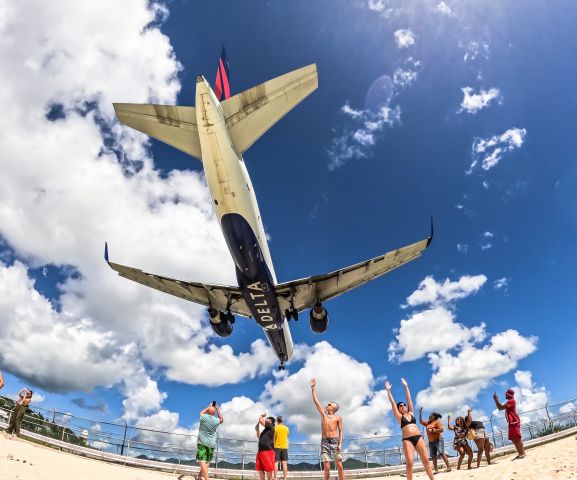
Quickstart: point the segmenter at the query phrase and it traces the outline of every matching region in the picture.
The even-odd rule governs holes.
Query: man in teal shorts
[[[211,461],[216,444],[216,432],[219,425],[224,421],[218,406],[214,400],[209,406],[200,412],[200,423],[197,441],[197,452],[196,459],[200,468],[198,480],[202,478],[209,480],[208,467]],[[214,416],[216,412],[217,417]]]

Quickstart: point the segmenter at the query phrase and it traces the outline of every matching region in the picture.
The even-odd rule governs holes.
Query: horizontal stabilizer
[[[120,122],[197,158],[202,159],[200,144],[196,122],[195,107],[147,104],[114,103],[116,114]]]
[[[311,64],[263,83],[221,102],[222,107],[232,142],[237,153],[242,154],[272,126],[318,87],[317,64]]]

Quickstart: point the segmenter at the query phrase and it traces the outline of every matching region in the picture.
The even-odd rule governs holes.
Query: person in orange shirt
[[[428,420],[424,421],[422,417],[422,406],[419,410],[419,420],[422,425],[426,426],[426,430],[428,438],[430,454],[431,456],[435,474],[438,473],[437,458],[440,455],[446,466],[447,472],[451,471],[447,455],[444,452],[444,442],[442,434],[444,429],[442,423],[438,420],[443,417],[441,414],[434,412],[430,414]]]
[[[282,466],[283,476],[283,480],[287,480],[287,476],[288,468],[287,464],[288,460],[288,443],[289,429],[284,425],[282,416],[277,416],[277,424],[275,427],[274,441],[275,453],[275,461],[280,462]],[[277,464],[275,470],[275,480],[276,478],[276,471],[278,470],[278,462]]]

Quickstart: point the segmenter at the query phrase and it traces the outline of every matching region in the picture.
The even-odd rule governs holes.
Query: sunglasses
[[[399,407],[400,409],[402,407],[406,407],[406,404],[400,404]]]

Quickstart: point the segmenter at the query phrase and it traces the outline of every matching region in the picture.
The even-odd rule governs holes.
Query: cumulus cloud
[[[404,61],[400,67],[396,68],[393,74],[393,83],[398,89],[402,89],[408,87],[414,83],[417,79],[418,73],[422,66],[421,62],[412,58],[414,57],[409,57]]]
[[[472,149],[473,160],[467,173],[471,173],[477,166],[480,163],[482,169],[487,171],[496,166],[501,160],[504,153],[518,149],[523,145],[527,131],[523,128],[511,128],[500,135],[496,135],[489,138],[475,138]]]
[[[147,369],[158,369],[171,378],[192,383],[223,384],[253,377],[266,369],[274,357],[261,340],[240,356],[228,346],[218,344],[200,307],[121,279],[101,260],[104,240],[110,240],[116,261],[177,278],[222,283],[234,282],[234,268],[213,213],[210,196],[202,174],[191,171],[158,172],[145,136],[116,123],[112,102],[174,103],[181,84],[177,78],[181,68],[169,40],[158,27],[168,13],[167,8],[146,0],[131,0],[121,3],[104,0],[88,8],[77,2],[61,0],[48,4],[40,1],[8,2],[0,12],[0,32],[7,41],[0,44],[0,103],[5,113],[0,119],[4,137],[0,168],[9,174],[0,176],[0,233],[3,249],[0,270],[1,367],[51,392],[89,391],[96,386],[116,386],[135,403],[125,403],[125,418],[135,418],[158,409],[165,397]],[[51,300],[39,293],[30,272],[31,267],[56,269],[63,278]],[[212,378],[194,373],[203,370],[211,357],[232,366],[219,381],[219,372],[212,372]]]
[[[409,29],[399,29],[394,32],[394,38],[398,48],[403,49],[411,46],[415,44],[416,38],[414,33]]]
[[[475,402],[480,392],[488,386],[492,380],[516,368],[519,361],[535,351],[537,338],[532,336],[526,337],[511,329],[491,335],[486,330],[485,324],[470,327],[457,320],[453,303],[475,293],[488,281],[484,275],[471,276],[467,275],[456,281],[437,282],[431,277],[427,277],[419,284],[419,288],[408,297],[406,306],[426,308],[411,314],[408,318],[401,321],[399,328],[395,330],[395,338],[389,343],[389,360],[399,362],[413,361],[427,356],[433,372],[429,386],[417,394],[417,403],[425,408],[445,412],[468,406]]]
[[[459,42],[460,47],[464,49],[465,53],[463,59],[466,62],[473,62],[479,57],[486,59],[488,59],[490,54],[490,46],[487,42],[481,41],[471,41],[467,43]]]
[[[475,114],[480,110],[487,107],[493,100],[497,100],[499,102],[501,97],[499,89],[495,88],[491,88],[488,90],[480,89],[478,93],[475,93],[473,88],[469,87],[465,87],[461,89],[464,95],[463,99],[460,106],[461,106],[460,112],[466,111],[464,112]]]
[[[411,294],[407,299],[407,305],[414,307],[421,305],[437,305],[462,299],[470,295],[475,293],[485,284],[487,277],[483,274],[474,276],[466,275],[461,277],[456,281],[451,281],[447,278],[442,283],[436,281],[433,277],[429,276],[420,282],[418,289]]]
[[[369,109],[354,109],[347,103],[341,108],[341,112],[353,121],[353,125],[349,125],[340,129],[340,133],[332,140],[330,145],[327,150],[329,161],[328,167],[330,171],[340,168],[350,161],[369,157],[371,152],[371,147],[375,145],[377,137],[387,127],[391,127],[400,121],[400,117],[401,111],[399,106],[391,107],[384,105],[376,112]]]
[[[498,279],[496,279],[493,283],[493,288],[497,290],[501,290],[507,291],[509,285],[510,279],[506,277],[502,277]]]

